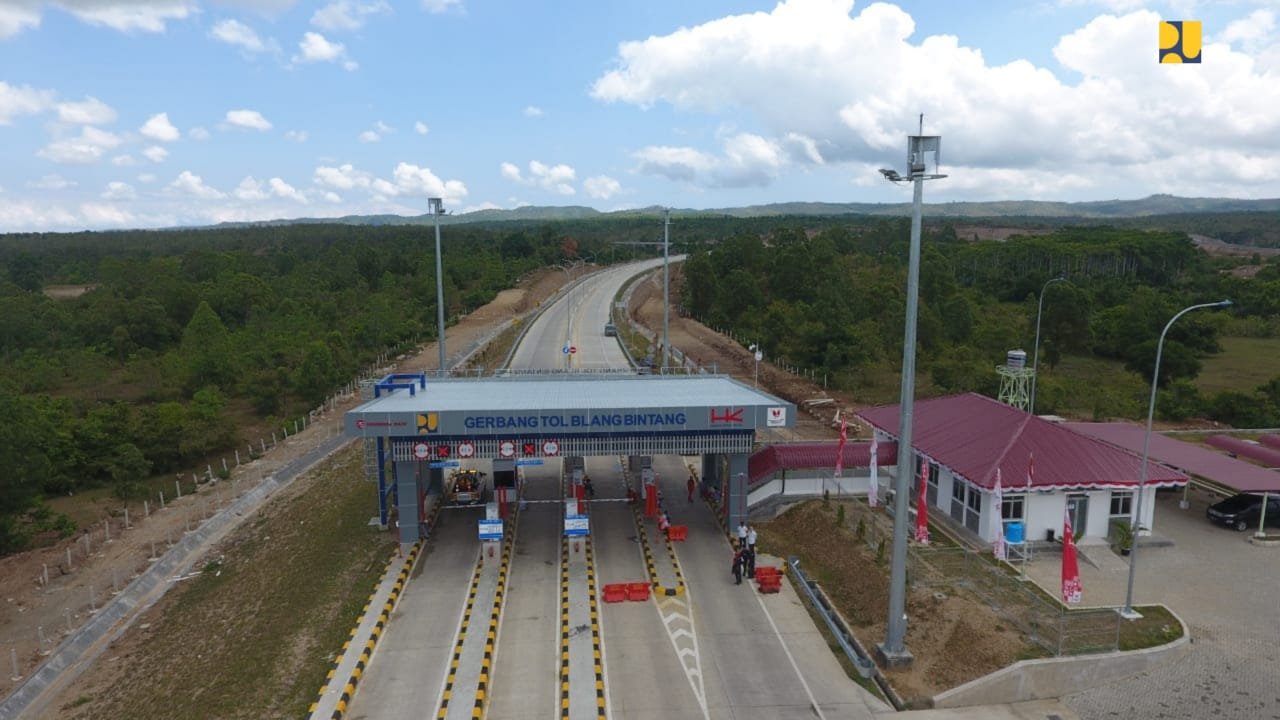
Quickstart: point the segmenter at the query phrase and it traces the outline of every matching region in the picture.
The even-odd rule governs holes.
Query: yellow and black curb
[[[387,599],[380,611],[378,618],[363,645],[360,656],[351,673],[344,684],[342,693],[331,716],[331,720],[341,720],[353,698],[356,688],[371,658],[372,653],[388,623],[390,614],[394,609],[411,572],[422,546],[422,542],[418,541],[410,550]],[[391,561],[388,561],[387,567],[362,611],[350,633],[349,638],[343,645],[326,677],[325,683],[321,686],[318,695],[323,696],[327,693],[336,673],[358,632],[359,627],[363,623],[375,597],[377,589],[386,578],[386,572],[390,571]],[[313,702],[308,711],[312,717],[318,708],[318,702]]]
[[[588,590],[591,625],[594,670],[598,720],[605,720],[607,716],[605,702],[605,689],[601,637],[594,558],[591,540],[587,538],[585,544],[587,567]]]
[[[570,671],[570,665],[569,636],[570,632],[569,589],[569,546],[568,539],[562,535],[561,544],[560,607],[560,644],[559,667],[559,716],[563,719],[570,718],[570,697],[569,693]]]
[[[669,541],[667,545],[667,551],[676,579],[676,587],[667,587],[661,584],[657,571],[642,509],[639,502],[632,504],[633,517],[638,536],[640,540],[649,579],[655,596],[660,595],[671,597],[682,596],[685,592],[685,584],[681,568]],[[629,473],[624,472],[624,482],[630,487]]]
[[[467,599],[462,619],[456,638],[442,695],[441,703],[436,717],[442,719],[446,716],[448,706],[450,702],[462,651],[474,606],[476,594],[483,565],[482,558],[476,565],[470,585]]]

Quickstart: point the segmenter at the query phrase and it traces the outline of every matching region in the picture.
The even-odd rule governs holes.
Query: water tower
[[[1007,351],[1006,363],[996,368],[1000,381],[998,400],[1023,410],[1027,409],[1029,405],[1029,390],[1036,371],[1026,367],[1027,353],[1020,349]]]

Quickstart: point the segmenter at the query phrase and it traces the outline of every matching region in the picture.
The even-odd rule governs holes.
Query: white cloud
[[[188,132],[188,136],[192,139],[200,141],[208,139],[210,135],[209,131],[203,127],[197,126],[189,129]]]
[[[517,166],[508,162],[503,162],[500,167],[503,176],[513,181],[523,184],[537,187],[563,195],[572,195],[576,192],[572,184],[576,174],[574,168],[565,164],[560,164],[549,166],[536,160],[529,162],[529,176],[525,177]]]
[[[328,202],[333,203],[339,203],[343,200],[338,194],[331,191],[328,191],[323,194],[323,198]]]
[[[501,206],[489,201],[486,201],[475,205],[468,206],[462,209],[461,213],[463,214],[477,212],[484,210],[495,209],[502,209]]]
[[[148,147],[141,151],[142,155],[153,163],[161,163],[168,157],[169,151],[163,147],[156,145]]]
[[[343,43],[329,41],[319,33],[307,31],[298,45],[301,54],[294,56],[293,61],[299,63],[326,62],[341,61],[345,70],[354,71],[359,65],[346,57],[346,50]]]
[[[350,164],[345,164],[337,167],[321,166],[316,168],[312,180],[317,184],[339,190],[347,190],[355,188],[368,188],[371,182],[371,178],[368,173],[356,169]]]
[[[278,177],[273,177],[267,182],[271,191],[275,196],[296,201],[304,204],[308,202],[305,196],[301,192]]]
[[[147,184],[153,183],[157,180],[157,176],[151,173],[142,173],[137,176],[137,180],[142,183]]]
[[[202,199],[220,199],[226,197],[224,193],[206,184],[201,177],[188,170],[183,170],[169,186],[173,191]]]
[[[380,134],[385,135],[394,132],[394,128],[379,120],[375,122],[374,130]]]
[[[353,60],[345,60],[342,64],[343,69],[349,72],[353,72],[359,68],[359,64]]]
[[[82,203],[80,207],[80,213],[90,227],[113,226],[124,226],[136,223],[136,217],[128,211],[113,205],[102,203]]]
[[[351,31],[360,29],[371,15],[391,14],[392,8],[384,1],[337,0],[316,11],[311,18],[311,24],[324,30],[333,31]]]
[[[421,0],[422,8],[430,13],[435,14],[444,13],[455,8],[462,10],[462,0]]]
[[[583,183],[584,190],[590,197],[600,199],[607,199],[617,194],[621,191],[621,184],[615,179],[605,175],[586,178]]]
[[[111,200],[131,200],[137,197],[135,189],[127,183],[119,181],[110,181],[100,196],[104,199]]]
[[[523,113],[526,117],[540,117],[544,115],[544,111],[539,107],[530,105],[524,108]]]
[[[421,167],[412,164],[401,162],[394,169],[393,176],[396,184],[402,193],[427,197],[442,197],[447,204],[460,202],[468,193],[464,183],[457,180],[442,181],[429,168]]]
[[[378,142],[381,138],[374,130],[367,130],[360,133],[358,137],[359,142],[368,143]]]
[[[136,30],[159,33],[164,31],[166,21],[184,19],[199,12],[194,0],[51,0],[53,4],[71,13],[84,22],[126,32]]]
[[[309,136],[308,132],[303,130],[287,130],[284,134],[285,139],[293,142],[300,143],[306,142]]]
[[[383,137],[388,134],[393,133],[395,129],[380,120],[374,124],[372,129],[364,131],[358,135],[359,142],[366,143],[378,142]]]
[[[271,129],[272,125],[260,112],[253,110],[241,109],[237,110],[228,111],[225,116],[225,122],[230,125],[243,128],[264,131]]]
[[[57,173],[45,175],[37,180],[28,182],[27,186],[34,189],[51,190],[58,190],[76,187],[78,183],[63,177]]]
[[[120,145],[122,140],[115,134],[87,125],[81,128],[80,135],[56,140],[37,152],[39,156],[56,163],[65,164],[87,164],[97,162],[106,151]]]
[[[123,167],[135,165],[137,160],[128,154],[121,154],[113,157],[111,161],[113,165]]]
[[[271,49],[270,44],[262,39],[252,27],[233,19],[226,19],[215,24],[209,34],[212,38],[225,43],[236,46],[246,53],[260,53]]]
[[[896,6],[876,2],[854,11],[853,0],[784,0],[770,11],[735,15],[618,46],[618,66],[598,77],[590,91],[597,100],[650,107],[661,102],[683,112],[702,113],[752,124],[754,131],[729,137],[717,153],[694,147],[649,146],[636,153],[642,170],[713,186],[763,185],[789,168],[824,163],[867,163],[882,167],[901,160],[905,135],[916,130],[916,112],[925,112],[925,132],[944,136],[943,167],[1031,170],[1091,178],[1093,193],[1130,193],[1171,157],[1186,157],[1192,149],[1226,157],[1236,154],[1245,161],[1189,167],[1183,182],[1235,180],[1233,195],[1276,196],[1280,185],[1257,186],[1246,178],[1280,151],[1280,88],[1267,64],[1222,43],[1205,45],[1207,62],[1194,68],[1163,66],[1152,61],[1153,33],[1160,16],[1142,10],[1122,17],[1104,15],[1063,36],[1052,50],[1061,73],[1019,59],[997,66],[952,35],[918,36],[913,18]],[[1241,25],[1229,33],[1241,45],[1258,33]]]
[[[1256,9],[1246,17],[1230,22],[1219,36],[1214,40],[1225,43],[1237,43],[1246,50],[1254,50],[1275,37],[1276,23],[1276,17],[1273,9]]]
[[[0,40],[14,36],[29,27],[38,27],[41,19],[39,8],[37,4],[6,4],[0,6]]]
[[[415,132],[420,135],[424,135],[428,134],[429,130],[428,126],[421,121],[416,121],[414,127]]]
[[[251,176],[246,176],[239,184],[233,193],[236,198],[247,201],[257,201],[266,199],[270,196],[263,188],[262,183]]]
[[[92,125],[113,123],[118,116],[115,110],[96,98],[89,96],[84,101],[57,103],[56,108],[58,119],[62,122],[80,125]]]
[[[0,200],[0,230],[38,229],[43,230],[53,227],[63,227],[74,226],[77,222],[77,217],[64,208],[45,202],[36,202],[20,201],[7,203]]]
[[[142,136],[161,142],[174,142],[181,137],[180,131],[170,122],[166,113],[158,113],[150,117],[139,130]]]
[[[9,125],[15,116],[25,114],[37,114],[45,111],[52,106],[55,95],[52,91],[34,89],[29,86],[11,86],[0,79],[0,125]]]

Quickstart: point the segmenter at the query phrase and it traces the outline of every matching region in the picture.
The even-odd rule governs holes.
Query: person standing
[[[735,578],[735,584],[740,585],[742,581],[743,565],[743,551],[739,550],[734,553],[732,564],[732,573]]]
[[[687,481],[688,499],[689,503],[693,503],[696,487],[696,483],[692,474],[690,474]]]
[[[757,537],[757,533],[754,527],[748,527],[746,538],[746,543],[750,552],[754,555],[756,547]]]
[[[743,555],[743,563],[746,576],[753,579],[755,578],[755,563],[756,555],[752,546],[749,546]]]
[[[748,529],[745,521],[740,521],[737,531],[737,536],[738,540],[737,549],[740,550],[745,549],[748,535]]]

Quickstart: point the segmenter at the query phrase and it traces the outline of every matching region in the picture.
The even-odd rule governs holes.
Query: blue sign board
[[[567,515],[565,518],[564,535],[568,537],[580,537],[589,535],[589,516],[585,515]]]
[[[527,459],[523,458],[514,460],[514,466],[527,466],[542,465],[544,464],[544,460],[540,458],[529,458]]]
[[[500,541],[503,539],[504,527],[504,522],[500,519],[482,519],[478,521],[479,537],[480,541]]]
[[[429,463],[429,468],[433,469],[456,468],[461,467],[461,462],[456,460],[452,461],[438,461]]]

